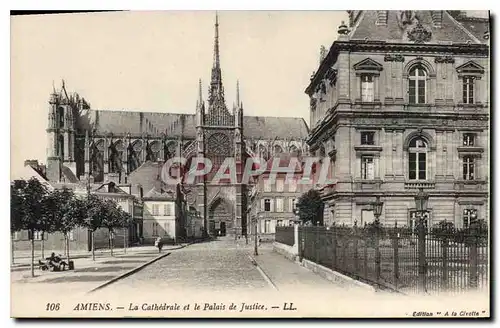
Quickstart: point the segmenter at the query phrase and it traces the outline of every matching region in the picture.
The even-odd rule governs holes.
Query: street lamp
[[[384,202],[380,201],[380,196],[378,196],[377,195],[376,200],[373,204],[373,210],[375,218],[376,223],[380,223],[379,218],[382,213],[383,203]]]
[[[254,224],[254,255],[257,256],[258,254],[258,243],[257,228],[259,220],[256,218],[255,217]],[[259,218],[260,220],[264,217],[261,215],[259,215]]]
[[[424,214],[426,210],[429,196],[420,187],[419,191],[415,197],[415,201],[418,221],[417,225],[418,241],[418,284],[421,291],[426,291],[426,257],[425,259],[426,251],[426,240],[425,235]]]
[[[425,212],[427,208],[428,200],[429,196],[424,192],[422,188],[420,188],[419,191],[415,197],[416,209],[418,214],[423,214],[423,212]]]

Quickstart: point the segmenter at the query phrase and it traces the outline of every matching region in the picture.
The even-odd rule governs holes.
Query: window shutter
[[[265,209],[265,204],[264,199],[261,199],[261,211],[264,211]]]
[[[273,199],[270,199],[270,211],[272,212],[276,211],[274,209],[274,203],[273,205],[274,201]]]

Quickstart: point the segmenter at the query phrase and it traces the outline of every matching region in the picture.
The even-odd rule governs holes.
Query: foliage
[[[324,204],[317,190],[311,189],[305,193],[300,196],[296,204],[298,210],[298,214],[300,219],[303,223],[310,221],[315,226],[318,221],[321,226],[323,223],[323,214]]]
[[[44,201],[48,191],[45,186],[40,183],[37,179],[33,178],[27,181],[14,180],[11,191],[14,196],[11,200],[11,212],[15,212],[13,217],[14,222],[10,224],[20,230],[26,230],[30,231],[30,238],[33,238],[33,231],[42,231],[47,227],[48,223],[46,217],[45,203]]]
[[[85,210],[84,221],[83,225],[91,231],[95,231],[103,226],[103,220],[106,214],[106,209],[104,203],[104,201],[95,195],[89,195],[84,201],[83,207]]]

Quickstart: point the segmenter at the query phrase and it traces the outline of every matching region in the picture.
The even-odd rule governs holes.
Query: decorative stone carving
[[[432,36],[432,33],[428,30],[427,30],[419,21],[416,26],[411,30],[407,32],[408,39],[415,42],[416,43],[424,43],[430,41]]]
[[[400,54],[387,54],[386,56],[385,54],[384,61],[387,62],[404,62],[405,60],[404,56]]]
[[[317,99],[313,96],[311,97],[310,98],[310,109],[314,111],[315,109],[316,111]]]
[[[437,56],[439,57],[435,57],[435,63],[454,63],[455,61],[455,59],[451,56]]]

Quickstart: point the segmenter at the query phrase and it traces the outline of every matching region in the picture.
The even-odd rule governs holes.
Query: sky
[[[11,18],[11,178],[21,172],[25,159],[38,159],[42,164],[46,162],[48,99],[53,87],[60,88],[62,78],[68,91],[77,92],[90,102],[93,109],[124,109],[138,111],[194,113],[198,91],[198,79],[202,80],[203,98],[207,98],[213,55],[215,11],[135,11],[127,12],[16,16]],[[309,122],[309,100],[304,92],[312,73],[318,66],[320,45],[329,47],[337,37],[337,29],[343,20],[347,22],[347,12],[341,11],[221,11],[219,18],[220,57],[227,104],[230,109],[235,99],[236,80],[240,82],[240,97],[244,104],[245,115],[302,117]]]

